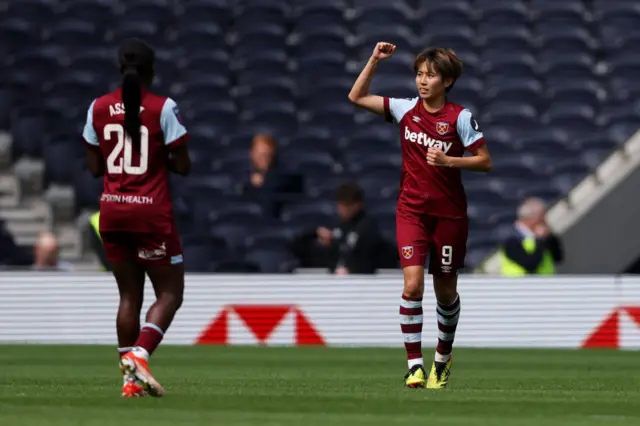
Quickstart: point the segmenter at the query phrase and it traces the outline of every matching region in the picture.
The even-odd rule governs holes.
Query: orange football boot
[[[141,384],[142,389],[151,396],[156,397],[164,396],[165,392],[163,388],[157,380],[152,375],[148,366],[147,360],[131,351],[121,357],[120,363],[125,375],[133,377],[137,382]]]

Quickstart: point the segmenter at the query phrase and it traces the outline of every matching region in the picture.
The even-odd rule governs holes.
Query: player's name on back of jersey
[[[414,132],[410,131],[408,127],[405,125],[404,137],[407,141],[414,142],[427,147],[436,148],[440,149],[446,153],[449,151],[452,146],[452,142],[444,142],[439,140],[433,139],[425,133],[419,132]]]
[[[153,204],[154,202],[153,197],[133,195],[111,194],[103,194],[101,198],[101,202],[109,202],[127,204]]]
[[[109,105],[109,108],[110,116],[120,115],[124,115],[125,113],[125,107],[123,103],[114,103],[116,104]],[[144,107],[140,106],[140,112],[144,111]]]

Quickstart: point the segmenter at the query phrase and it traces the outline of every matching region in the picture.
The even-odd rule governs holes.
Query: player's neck
[[[423,99],[423,105],[426,111],[430,113],[435,113],[442,109],[446,103],[446,97],[440,97],[442,98],[432,99]]]

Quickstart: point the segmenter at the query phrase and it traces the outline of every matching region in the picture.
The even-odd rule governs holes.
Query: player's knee
[[[424,288],[424,273],[421,268],[417,268],[414,271],[413,268],[405,268],[404,275],[404,295],[411,298],[419,298],[423,296]]]
[[[434,288],[437,300],[441,303],[447,304],[452,303],[455,299],[457,295],[457,275],[446,275],[434,275]]]
[[[182,305],[183,301],[183,293],[174,292],[176,293],[165,293],[160,296],[160,301],[165,305],[170,307],[174,312],[178,310]]]

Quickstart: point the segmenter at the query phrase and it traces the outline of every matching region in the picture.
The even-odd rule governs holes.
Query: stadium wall
[[[337,277],[322,275],[195,275],[187,275],[185,301],[165,339],[165,343],[182,345],[207,344],[320,345],[341,346],[402,347],[398,310],[401,292],[401,276]],[[455,343],[459,347],[569,348],[596,347],[640,349],[640,278],[623,276],[573,276],[511,279],[482,276],[460,276],[462,316]],[[0,343],[69,344],[115,344],[115,316],[118,300],[116,287],[110,275],[65,275],[0,273]],[[425,297],[424,343],[430,347],[437,341],[434,297]],[[147,285],[145,296],[145,309],[153,302],[153,290]]]

